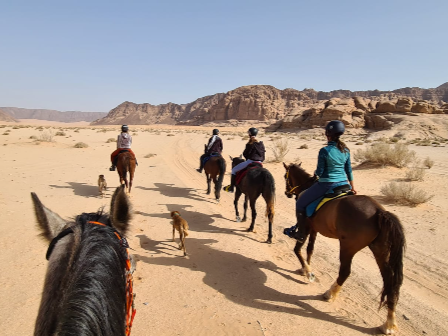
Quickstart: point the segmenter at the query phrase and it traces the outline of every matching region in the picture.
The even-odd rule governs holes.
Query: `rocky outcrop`
[[[108,114],[104,112],[89,112],[71,111],[63,112],[55,110],[37,109],[30,109],[11,107],[1,107],[1,109],[7,113],[12,117],[16,119],[29,119],[46,120],[53,121],[70,123],[71,122],[78,122],[83,121],[90,122],[98,119],[103,117]]]
[[[4,111],[5,110],[0,109],[0,121],[13,122],[18,122],[13,118],[9,115],[9,114]]]

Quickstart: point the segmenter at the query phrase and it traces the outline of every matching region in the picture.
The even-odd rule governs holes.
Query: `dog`
[[[105,178],[104,175],[99,175],[98,182],[98,186],[100,195],[103,197],[104,195],[104,191],[106,191],[107,187],[107,183]]]
[[[185,239],[188,235],[188,228],[189,230],[188,222],[179,215],[181,214],[177,211],[172,211],[171,214],[173,229],[173,236],[172,240],[174,243],[175,239],[175,230],[179,231],[180,237],[179,250],[183,249],[184,253],[184,256],[187,256],[185,244]]]

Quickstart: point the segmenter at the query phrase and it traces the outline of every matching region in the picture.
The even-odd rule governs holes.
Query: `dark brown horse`
[[[310,236],[307,248],[307,261],[305,262],[301,254],[301,249],[304,243],[297,241],[294,251],[302,266],[300,273],[310,277],[311,273],[310,264],[317,232],[327,237],[340,240],[340,266],[339,275],[336,281],[324,295],[325,299],[329,301],[335,299],[344,283],[350,274],[352,259],[357,252],[368,246],[373,253],[380,270],[383,280],[383,289],[381,294],[380,307],[387,305],[388,309],[387,321],[379,328],[386,334],[393,334],[397,329],[395,311],[403,278],[403,257],[405,246],[404,230],[398,218],[393,214],[385,210],[380,204],[370,197],[362,195],[356,195],[337,198],[323,205],[318,212],[307,220],[307,231]],[[293,194],[298,195],[312,185],[316,181],[315,177],[307,173],[298,165],[292,164],[288,166],[284,164],[286,171],[285,177],[286,183],[286,195],[291,198]]]
[[[120,185],[121,184],[125,183],[128,194],[130,195],[133,182],[134,174],[136,166],[136,160],[132,154],[128,152],[122,152],[118,154],[116,166],[120,181]],[[128,183],[127,176],[128,171],[129,173],[129,181]]]
[[[207,195],[211,194],[211,181],[213,181],[215,188],[215,199],[219,202],[220,198],[220,194],[225,173],[226,169],[226,163],[225,159],[221,156],[213,156],[204,164],[204,171],[206,175],[207,181]]]
[[[269,229],[267,243],[272,243],[272,228],[274,217],[275,191],[275,182],[271,173],[265,168],[258,167],[249,170],[247,173],[236,187],[235,192],[234,205],[236,213],[236,218],[237,222],[245,222],[247,219],[246,213],[247,213],[248,200],[250,204],[252,215],[252,220],[250,226],[247,230],[249,232],[253,232],[256,218],[257,217],[256,206],[256,201],[261,194],[265,200],[267,206],[266,213],[269,223]],[[240,218],[238,208],[238,201],[242,194],[245,194],[244,207],[244,215],[242,221]],[[232,161],[232,167],[234,167],[238,164],[245,161],[241,156],[234,158],[230,157]]]
[[[54,335],[109,335],[124,336],[129,334],[135,312],[133,305],[132,273],[134,269],[133,260],[127,249],[127,243],[124,236],[128,230],[131,213],[130,205],[123,186],[116,189],[111,201],[111,212],[110,217],[102,213],[84,213],[76,217],[74,221],[66,222],[61,217],[44,206],[35,193],[31,194],[38,226],[44,239],[50,243],[47,252],[48,266],[39,310],[36,322],[34,334],[39,336]]]

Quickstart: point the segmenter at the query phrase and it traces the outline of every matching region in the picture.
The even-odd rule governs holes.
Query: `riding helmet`
[[[258,132],[258,129],[253,127],[248,130],[248,131],[251,137],[252,136],[257,136]]]
[[[128,125],[122,125],[121,129],[123,133],[124,132],[128,132],[128,128],[129,130]]]
[[[213,129],[213,135],[218,135],[219,134],[219,130],[217,129]]]
[[[342,135],[345,131],[345,127],[344,123],[338,120],[334,120],[332,121],[331,121],[327,124],[325,129],[326,131],[326,135],[331,136],[338,136]]]

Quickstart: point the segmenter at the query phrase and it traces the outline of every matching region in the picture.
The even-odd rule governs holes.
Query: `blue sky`
[[[124,101],[157,104],[170,102],[187,103],[203,96],[228,91],[243,85],[268,84],[280,89],[289,88],[327,91],[339,89],[360,90],[376,89],[391,90],[407,86],[436,87],[448,81],[448,35],[447,31],[448,1],[383,0],[377,1],[262,1],[243,0],[212,1],[94,1],[41,1],[0,0],[0,106],[90,111],[108,111]]]

